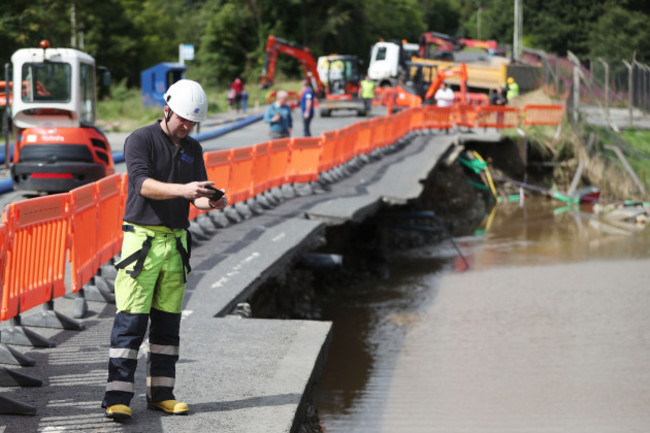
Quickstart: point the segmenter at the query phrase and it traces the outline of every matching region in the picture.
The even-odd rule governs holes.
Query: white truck
[[[384,87],[388,86],[392,87],[398,84],[400,75],[405,67],[405,62],[410,61],[412,56],[417,55],[419,50],[419,45],[415,43],[410,43],[399,41],[381,41],[372,46],[370,60],[367,73],[370,79],[374,81],[376,85]]]

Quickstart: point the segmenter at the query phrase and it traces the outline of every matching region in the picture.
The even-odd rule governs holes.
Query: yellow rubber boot
[[[183,402],[179,402],[175,400],[167,400],[159,402],[148,402],[148,408],[153,409],[161,410],[169,414],[178,415],[185,415],[188,413],[189,409],[187,404]]]
[[[132,412],[129,406],[121,404],[111,405],[106,408],[106,416],[112,419],[117,422],[121,422],[131,419]]]

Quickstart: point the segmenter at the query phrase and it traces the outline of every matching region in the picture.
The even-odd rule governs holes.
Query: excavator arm
[[[461,63],[459,69],[449,69],[440,71],[436,76],[429,87],[425,95],[424,100],[425,102],[433,97],[443,81],[447,78],[457,75],[461,76],[460,77],[460,83],[461,97],[464,102],[466,96],[467,90],[467,72],[465,63]]]
[[[269,35],[267,40],[265,60],[262,68],[261,87],[268,88],[273,83],[278,52],[288,55],[297,59],[301,65],[306,78],[310,79],[315,90],[319,94],[324,93],[324,86],[319,76],[316,62],[310,52],[308,47],[299,45],[286,40]]]

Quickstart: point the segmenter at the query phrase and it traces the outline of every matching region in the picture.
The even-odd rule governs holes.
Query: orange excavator
[[[459,96],[461,100],[465,101],[467,94],[467,72],[465,63],[460,63],[459,67],[442,70],[438,71],[436,66],[417,62],[407,62],[407,65],[410,70],[410,78],[407,83],[398,85],[395,90],[395,100],[393,107],[398,109],[435,104],[434,96],[443,81],[451,78],[458,77],[458,82],[460,90]]]
[[[419,44],[420,44],[419,55],[420,58],[453,60],[453,53],[461,50],[466,47],[478,48],[490,53],[505,56],[505,50],[499,48],[497,40],[480,40],[464,38],[456,38],[443,33],[433,32],[426,32],[421,34]]]
[[[6,161],[9,161],[9,120],[16,139],[11,173],[14,189],[50,192],[64,192],[116,172],[109,143],[102,131],[95,126],[96,102],[95,59],[87,54],[71,48],[51,48],[48,40],[43,40],[38,48],[25,48],[17,50],[11,57],[12,75],[6,67],[4,82],[0,83],[0,105],[5,106],[3,124],[6,147]],[[106,84],[109,76],[104,76]]]
[[[420,58],[440,59],[453,60],[453,52],[462,49],[462,47],[456,39],[446,34],[435,32],[427,32],[421,34],[419,43],[420,47],[419,54]]]
[[[267,41],[265,52],[266,53],[262,70],[261,83],[261,87],[265,89],[272,85],[275,73],[276,64],[278,53],[283,53],[297,59],[300,63],[303,69],[306,78],[310,80],[313,88],[318,95],[324,93],[324,86],[319,76],[316,63],[310,52],[308,47],[299,45],[281,38],[269,35]]]
[[[299,45],[289,41],[269,35],[267,41],[265,58],[262,69],[261,88],[267,88],[272,85],[275,73],[276,62],[278,53],[284,53],[297,59],[301,64],[306,78],[312,83],[312,87],[319,98],[320,114],[323,118],[329,116],[333,110],[355,110],[359,116],[366,116],[366,109],[362,99],[358,98],[358,93],[360,78],[358,70],[358,60],[357,56],[333,54],[319,58],[319,64],[315,61],[308,47]],[[325,72],[326,77],[322,77],[319,73],[319,65]]]

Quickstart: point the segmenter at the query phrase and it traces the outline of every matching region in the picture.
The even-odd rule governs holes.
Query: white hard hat
[[[164,95],[164,99],[167,104],[174,113],[183,118],[195,122],[200,122],[206,119],[208,103],[206,94],[200,84],[194,80],[183,79],[172,84]]]

